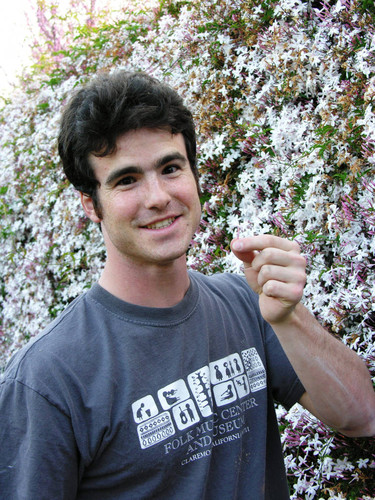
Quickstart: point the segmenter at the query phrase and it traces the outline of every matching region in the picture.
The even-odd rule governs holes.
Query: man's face
[[[99,214],[95,212],[91,198],[82,194],[82,201],[87,215],[95,222],[101,222],[109,259],[112,254],[126,261],[146,265],[164,265],[184,256],[200,221],[201,209],[196,182],[188,161],[184,140],[182,134],[172,135],[168,130],[144,128],[126,133],[118,139],[115,153],[102,158],[91,155],[90,159],[96,178],[99,182],[97,195],[101,210]]]

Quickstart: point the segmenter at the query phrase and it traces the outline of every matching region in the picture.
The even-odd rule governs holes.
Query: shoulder
[[[224,310],[233,317],[237,315],[257,323],[262,326],[264,321],[261,315],[259,307],[259,297],[249,286],[245,278],[241,275],[230,273],[219,273],[207,276],[196,272],[190,274],[192,281],[196,284],[199,291],[199,301],[202,307],[209,309],[219,310]]]
[[[22,380],[26,373],[29,380],[33,375],[49,368],[56,368],[55,362],[58,357],[67,359],[84,341],[83,332],[87,330],[85,323],[87,320],[87,310],[90,309],[89,291],[81,295],[71,302],[63,312],[55,319],[41,332],[34,337],[24,346],[13,355],[8,364],[1,379],[15,379]]]
[[[230,273],[218,273],[211,275],[204,275],[195,271],[191,271],[190,274],[191,279],[195,281],[202,292],[202,290],[210,294],[225,297],[234,297],[245,300],[247,302],[251,301],[255,306],[258,302],[258,297],[248,285],[245,278],[241,275]]]
[[[242,286],[243,284],[246,285],[246,281],[244,277],[240,275],[232,273],[226,273],[226,272],[209,275],[204,274],[197,271],[189,271],[189,276],[195,281],[201,285],[209,287],[214,288],[218,286],[222,286],[235,287],[239,285]]]

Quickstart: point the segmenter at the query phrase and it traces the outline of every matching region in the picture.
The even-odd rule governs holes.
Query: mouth
[[[177,218],[178,217],[170,217],[172,218],[165,219],[161,221],[155,222],[155,223],[144,226],[143,227],[147,229],[160,229],[165,228],[171,225]]]

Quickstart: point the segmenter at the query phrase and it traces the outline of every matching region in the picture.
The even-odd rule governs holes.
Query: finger
[[[286,261],[288,253],[289,254],[299,255],[301,251],[299,246],[296,242],[288,240],[271,235],[259,235],[261,236],[250,237],[233,240],[231,244],[232,249],[237,258],[243,261],[246,267],[254,264],[254,259],[258,265],[258,269],[267,261],[276,263],[279,262],[279,265],[290,265]],[[283,252],[287,254],[282,258],[282,253],[276,253],[278,252]],[[279,256],[277,261],[277,255]]]
[[[287,305],[294,304],[298,303],[301,299],[303,295],[303,287],[301,283],[284,283],[280,281],[274,280],[269,280],[264,284],[262,288],[262,292],[265,296],[281,300],[283,302]]]
[[[247,281],[249,285],[252,289],[254,291],[259,295],[262,293],[262,287],[259,285],[258,280],[259,273],[252,268],[251,265],[247,265],[246,262],[244,268],[244,273]]]
[[[261,251],[267,248],[278,248],[285,251],[294,251],[298,253],[300,252],[300,248],[298,244],[294,241],[279,237],[271,235],[258,235],[256,236],[241,238],[234,239],[231,244],[231,248],[235,254],[249,253],[256,251]]]
[[[244,263],[251,264],[257,253],[253,250],[246,250],[243,243],[243,239],[236,239],[231,241],[231,249],[236,256],[238,258],[244,262]]]
[[[304,270],[306,267],[306,261],[305,257],[298,252],[293,250],[288,252],[277,248],[266,248],[266,249],[256,254],[252,260],[251,264],[254,270],[260,271],[263,267],[269,265],[278,266],[284,268],[290,267]]]
[[[278,281],[283,283],[298,284],[303,288],[305,284],[306,280],[306,275],[303,267],[297,267],[293,268],[270,265],[268,264],[261,267],[258,273],[257,280],[259,286],[264,287],[267,282],[272,281]],[[254,272],[255,270],[253,265]]]

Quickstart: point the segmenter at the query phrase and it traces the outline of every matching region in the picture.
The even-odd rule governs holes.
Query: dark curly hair
[[[58,140],[58,149],[66,176],[77,190],[92,197],[95,209],[99,209],[99,201],[97,195],[98,182],[89,161],[89,154],[103,157],[115,152],[118,137],[129,131],[144,128],[166,128],[174,134],[181,133],[183,136],[189,162],[198,186],[198,174],[196,166],[196,141],[195,128],[191,112],[184,104],[182,98],[169,86],[144,73],[136,72],[118,71],[100,75],[74,94],[63,112]]]

